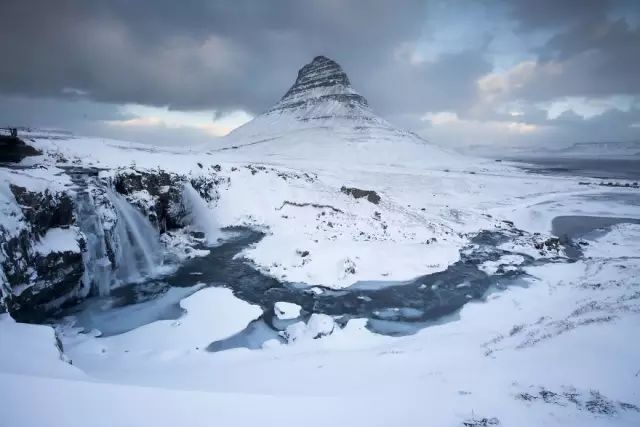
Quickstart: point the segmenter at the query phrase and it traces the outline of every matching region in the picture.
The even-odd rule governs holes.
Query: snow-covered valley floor
[[[235,425],[453,426],[640,425],[640,224],[622,222],[574,237],[580,256],[573,256],[553,240],[552,221],[560,216],[640,219],[640,193],[634,188],[604,188],[588,178],[557,177],[528,174],[506,164],[463,158],[457,165],[402,161],[386,155],[356,161],[358,149],[346,161],[306,160],[291,152],[278,156],[257,144],[242,150],[166,150],[116,141],[75,138],[62,140],[38,139],[34,143],[45,155],[23,161],[24,168],[0,168],[3,225],[20,228],[8,190],[8,183],[34,188],[71,188],[72,184],[61,165],[101,168],[106,178],[119,169],[142,170],[160,169],[194,178],[214,173],[222,182],[217,200],[208,205],[219,227],[247,226],[265,232],[265,238],[243,250],[241,255],[266,277],[327,293],[361,284],[404,281],[443,271],[474,247],[473,238],[481,231],[500,232],[510,237],[496,244],[509,254],[481,265],[486,274],[504,276],[504,286],[493,287],[480,298],[471,298],[461,309],[407,336],[383,336],[366,327],[367,319],[351,318],[343,325],[322,314],[298,317],[294,307],[282,305],[275,311],[287,325],[283,340],[266,340],[260,349],[236,348],[216,352],[206,351],[210,343],[238,334],[263,313],[263,308],[238,298],[230,289],[243,284],[204,284],[168,296],[181,303],[182,315],[149,323],[126,332],[102,337],[95,331],[84,333],[61,320],[55,327],[17,323],[6,314],[0,315],[0,397],[3,423],[8,426]],[[355,198],[351,188],[374,192],[381,199]],[[45,250],[53,250],[67,241],[53,236]],[[509,271],[521,270],[517,282],[509,281]],[[121,311],[118,316],[135,316],[136,308]]]

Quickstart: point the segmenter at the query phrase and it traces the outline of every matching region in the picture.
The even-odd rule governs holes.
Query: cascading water
[[[205,234],[208,246],[216,244],[221,236],[220,229],[215,219],[211,209],[197,191],[190,183],[186,183],[183,187],[183,205],[187,214],[185,220],[192,228]]]
[[[163,251],[158,232],[143,214],[134,207],[123,197],[96,179],[87,183],[87,175],[82,171],[73,175],[73,180],[79,186],[76,199],[78,224],[86,239],[86,250],[82,253],[85,269],[82,281],[84,285],[80,292],[80,296],[86,296],[91,292],[104,296],[109,295],[112,289],[124,284],[139,281],[156,273],[162,264]]]
[[[113,231],[114,245],[114,252],[116,263],[115,276],[122,283],[137,281],[156,272],[162,261],[162,250],[157,231],[146,218],[123,197],[112,190],[107,188],[107,195],[117,212],[117,221]]]

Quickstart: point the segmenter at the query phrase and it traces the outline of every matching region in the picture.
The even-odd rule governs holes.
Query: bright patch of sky
[[[555,119],[565,112],[570,111],[586,119],[600,115],[609,110],[616,109],[620,111],[628,112],[634,107],[640,107],[640,101],[633,96],[623,95],[609,97],[596,99],[581,97],[569,97],[556,100],[540,106],[547,111],[547,117],[550,119]]]
[[[239,110],[224,114],[219,114],[216,110],[196,111],[181,111],[171,110],[166,107],[155,107],[136,104],[126,104],[120,109],[123,116],[127,119],[110,121],[106,122],[110,125],[120,127],[141,127],[160,126],[170,128],[190,128],[202,131],[211,136],[217,137],[226,135],[234,129],[251,120],[253,116],[241,110]]]

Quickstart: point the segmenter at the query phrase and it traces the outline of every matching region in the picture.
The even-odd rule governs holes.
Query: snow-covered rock
[[[73,193],[64,187],[65,179],[47,178],[47,168],[32,171],[12,170],[0,170],[0,209],[2,216],[0,223],[0,257],[2,300],[7,309],[22,318],[30,318],[46,309],[49,302],[56,300],[61,303],[73,297],[80,287],[84,266],[81,253],[83,242],[83,236],[75,225]]]
[[[286,302],[276,302],[274,305],[274,311],[278,319],[283,320],[287,320],[294,319],[300,316],[301,307],[297,304]]]
[[[39,239],[33,249],[39,254],[46,255],[53,252],[54,253],[72,252],[79,253],[80,249],[78,242],[81,237],[77,227],[73,226],[74,227],[62,228],[52,228],[47,230],[46,234]]]
[[[289,343],[297,342],[320,338],[331,334],[336,327],[335,322],[331,316],[314,312],[306,323],[301,321],[288,326],[281,334],[287,341]]]

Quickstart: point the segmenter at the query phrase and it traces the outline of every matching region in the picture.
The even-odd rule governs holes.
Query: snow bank
[[[583,248],[584,256],[591,258],[612,258],[631,257],[639,255],[638,248],[640,240],[640,224],[618,224],[611,227],[604,235],[597,238],[594,242]]]
[[[204,351],[208,344],[228,337],[244,329],[248,323],[261,315],[262,311],[258,306],[252,305],[235,297],[229,289],[212,287],[199,290],[180,302],[180,306],[185,310],[185,314],[177,320],[159,320],[125,333],[95,340],[87,340],[85,336],[79,336],[72,342],[69,350],[72,355],[107,357],[111,355],[121,356],[123,352],[140,355],[167,357],[193,351]]]
[[[59,347],[53,328],[48,326],[24,324],[15,322],[7,313],[0,315],[0,372],[24,375],[34,375],[46,377],[77,378],[83,378],[86,376],[81,371],[67,363]],[[6,395],[0,393],[0,400],[5,401]],[[1,421],[4,414],[0,414]]]

